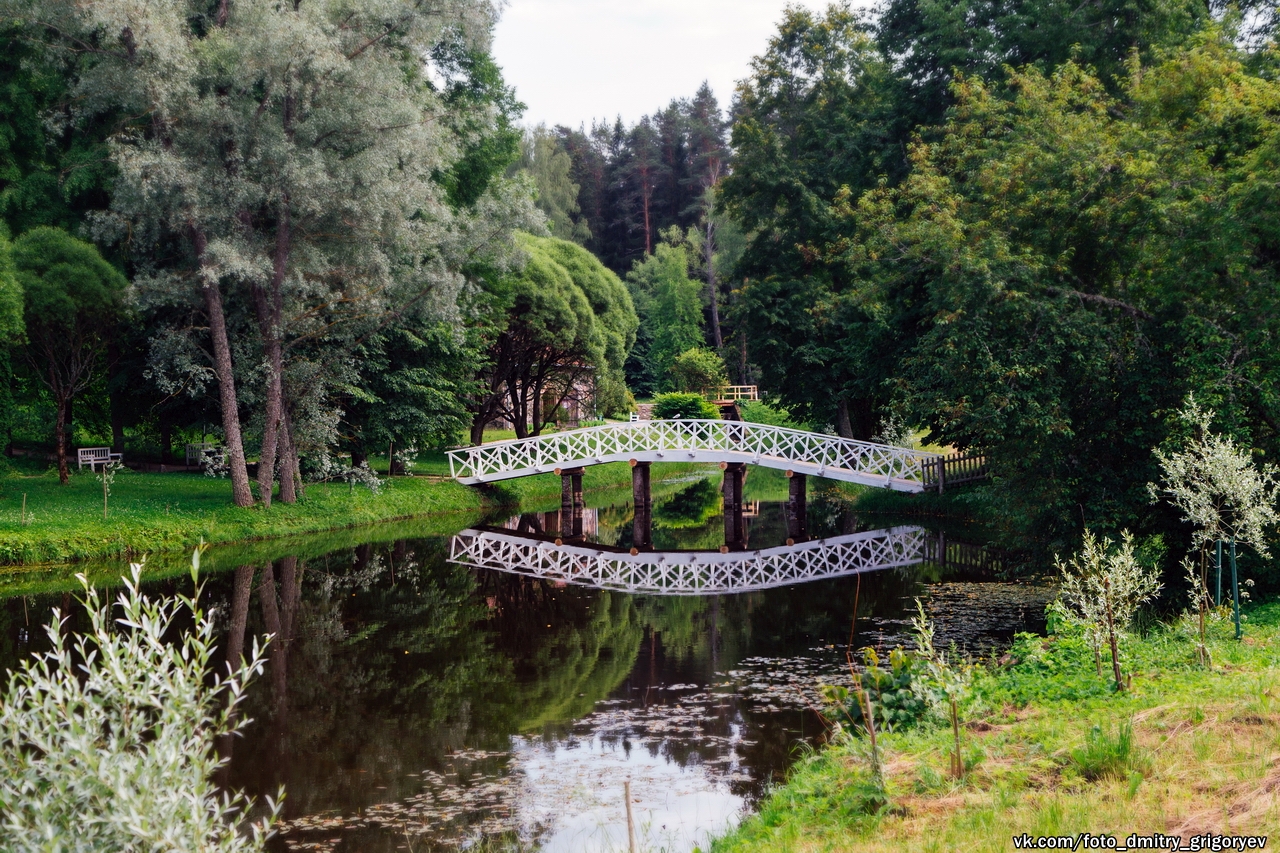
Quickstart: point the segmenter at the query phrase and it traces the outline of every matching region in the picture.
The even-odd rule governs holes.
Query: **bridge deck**
[[[742,552],[643,552],[633,555],[595,545],[555,545],[536,537],[490,530],[465,529],[450,540],[450,562],[592,587],[662,595],[699,595],[746,592],[902,566],[915,565],[923,561],[925,534],[920,527],[899,527],[823,539],[797,545]]]
[[[652,462],[740,462],[902,491],[917,492],[924,490],[924,467],[938,455],[910,449],[761,424],[716,420],[655,420],[600,426],[449,451],[451,474],[464,485],[491,482],[569,468],[632,460]]]

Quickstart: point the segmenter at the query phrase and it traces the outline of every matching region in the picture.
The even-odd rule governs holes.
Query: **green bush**
[[[715,406],[695,393],[676,392],[657,395],[652,412],[654,419],[719,419],[719,411]]]
[[[788,412],[762,401],[745,401],[739,404],[739,409],[742,419],[747,422],[797,429],[808,429],[808,425],[793,420]]]
[[[718,354],[704,347],[695,347],[679,354],[672,361],[669,371],[677,390],[685,392],[705,392],[719,389],[728,385],[727,369],[723,360]]]
[[[864,650],[865,666],[860,675],[862,687],[870,700],[877,729],[895,731],[910,729],[925,720],[930,715],[930,706],[925,696],[928,676],[926,662],[913,652],[898,648],[890,651],[887,667],[881,665],[879,658],[872,649]],[[837,706],[841,723],[847,721],[857,726],[863,725],[864,713],[860,697],[856,692],[841,688],[828,688],[828,701]]]

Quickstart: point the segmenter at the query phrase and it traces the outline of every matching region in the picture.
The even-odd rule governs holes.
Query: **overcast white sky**
[[[750,59],[765,50],[787,0],[514,0],[510,0],[496,31],[493,53],[507,80],[527,107],[524,122],[589,126],[593,118],[613,119],[619,113],[628,124],[667,105],[672,98],[692,96],[703,80],[709,81],[723,109],[730,105],[735,81],[748,76]],[[803,3],[811,8],[825,6],[824,1]]]

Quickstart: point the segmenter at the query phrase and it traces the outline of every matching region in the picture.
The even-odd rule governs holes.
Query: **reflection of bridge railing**
[[[923,469],[937,454],[762,424],[715,420],[658,420],[606,425],[449,451],[451,472],[461,483],[474,484],[615,461],[682,462],[740,462],[910,492],[923,490]]]
[[[898,527],[755,551],[722,553],[706,552],[642,552],[636,555],[597,545],[557,545],[540,539],[495,531],[465,530],[453,537],[450,544],[450,562],[510,572],[549,580],[630,592],[669,595],[697,595],[744,592],[921,563],[925,533],[920,527]]]

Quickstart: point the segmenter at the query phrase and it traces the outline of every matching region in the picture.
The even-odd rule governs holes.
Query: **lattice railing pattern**
[[[460,482],[470,484],[494,481],[554,470],[631,459],[643,461],[672,461],[743,462],[905,491],[923,490],[922,466],[930,463],[938,454],[768,425],[723,420],[654,420],[600,426],[449,451],[451,472]]]
[[[587,586],[638,593],[670,595],[697,595],[744,592],[921,563],[926,533],[920,527],[900,527],[824,539],[791,546],[744,552],[643,552],[636,555],[606,551],[586,545],[560,545],[514,534],[468,529],[451,538],[450,562]]]

